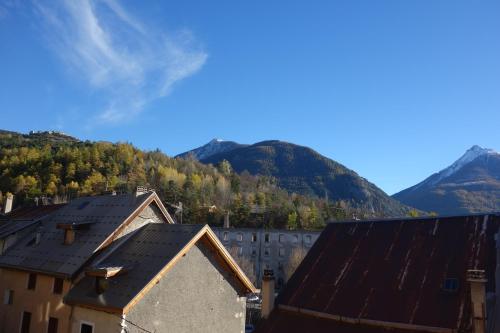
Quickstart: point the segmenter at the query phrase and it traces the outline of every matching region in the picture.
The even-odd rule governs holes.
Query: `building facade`
[[[313,245],[320,234],[320,231],[267,229],[245,228],[214,228],[214,231],[226,248],[236,259],[243,258],[250,265],[242,265],[240,260],[240,264],[244,270],[246,270],[248,275],[253,276],[256,285],[259,286],[263,276],[265,269],[271,269],[275,272],[276,280],[276,287],[278,290],[284,285],[291,274],[302,259]]]

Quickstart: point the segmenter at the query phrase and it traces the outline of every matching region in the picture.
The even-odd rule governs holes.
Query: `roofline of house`
[[[124,314],[128,313],[132,307],[144,297],[150,289],[156,285],[159,281],[177,262],[181,258],[204,236],[207,236],[210,241],[216,248],[224,260],[235,273],[237,277],[246,289],[247,292],[255,292],[256,290],[252,283],[230,255],[223,245],[218,239],[208,225],[204,225],[200,230],[157,274],[123,309]]]
[[[90,257],[72,274],[58,273],[51,271],[38,270],[15,265],[1,264],[0,262],[0,267],[29,272],[38,273],[56,277],[68,278],[69,279],[74,279],[82,270],[86,266],[105,248],[115,240],[116,236],[134,220],[140,213],[146,207],[154,201],[164,216],[168,223],[174,224],[175,223],[165,208],[158,196],[155,192],[150,192],[148,198],[140,205],[121,223],[119,227],[114,230],[98,247]],[[35,221],[38,222],[40,218]]]
[[[66,279],[71,279],[71,275],[62,273],[58,273],[49,271],[39,270],[31,268],[27,268],[14,265],[4,264],[0,264],[0,268],[13,270],[23,272],[33,273],[40,274],[48,276]]]
[[[224,259],[235,272],[238,278],[243,284],[247,289],[248,292],[256,293],[256,288],[236,262],[232,257],[228,251],[210,227],[207,224],[205,227],[207,231],[207,234],[209,238],[215,246]]]
[[[175,224],[175,222],[164,205],[159,197],[156,192],[153,191],[153,199],[159,208],[162,213],[169,223],[174,224]]]
[[[95,252],[97,252],[103,248],[107,246],[115,240],[116,236],[134,220],[140,213],[144,209],[153,202],[155,202],[162,212],[164,216],[169,223],[173,224],[174,222],[166,210],[161,201],[155,192],[150,192],[149,197],[128,216],[125,221],[121,223],[119,227],[114,230],[98,247]]]
[[[117,235],[133,221],[140,213],[144,209],[153,202],[155,202],[166,219],[170,224],[174,224],[174,222],[165,208],[161,202],[161,201],[155,191],[149,193],[149,197],[127,217],[124,222],[121,223],[119,227],[115,229],[111,235],[106,238],[84,264],[73,273],[72,278],[73,278],[80,274],[84,268],[100,254],[102,250],[106,248],[115,240]]]
[[[430,220],[434,220],[444,218],[451,218],[468,217],[491,216],[495,216],[500,217],[500,212],[493,211],[493,212],[472,213],[459,215],[455,214],[445,215],[427,216],[411,217],[405,217],[383,218],[377,218],[361,220],[348,220],[334,221],[330,221],[326,224],[347,223],[362,223],[381,222],[404,221],[415,221]]]
[[[256,292],[256,288],[237,264],[208,225],[204,225],[191,239],[139,292],[122,309],[105,306],[94,305],[85,303],[73,302],[69,301],[67,304],[80,306],[118,314],[126,314],[143,298],[186,253],[200,240],[205,236],[216,249],[230,269],[234,271],[235,275],[243,286],[242,290],[249,292]]]
[[[219,231],[252,231],[273,232],[294,233],[298,232],[303,233],[317,233],[317,234],[321,233],[323,229],[319,230],[297,229],[292,229],[294,230],[288,229],[267,228],[263,228],[239,227],[232,227],[228,228],[220,227],[214,227],[211,229]]]
[[[349,324],[359,324],[371,326],[382,327],[392,329],[397,329],[416,330],[425,332],[440,333],[453,333],[457,332],[457,329],[438,327],[419,325],[406,323],[382,321],[362,318],[354,318],[338,315],[331,314],[313,310],[280,304],[276,307],[280,310],[304,315],[310,317],[326,319]]]

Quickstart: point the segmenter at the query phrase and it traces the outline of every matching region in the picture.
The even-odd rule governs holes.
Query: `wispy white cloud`
[[[194,74],[202,68],[207,59],[207,55],[190,31],[168,32],[149,27],[132,15],[116,0],[61,0],[49,6],[45,1],[35,2],[36,11],[41,19],[48,44],[77,78],[82,78],[93,88],[105,93],[108,99],[102,111],[92,117],[93,121],[100,123],[114,123],[129,119],[142,112],[148,103],[169,94],[175,83]]]
[[[1,1],[0,2],[0,20],[1,20],[7,17],[10,13],[12,11],[20,7],[22,5],[21,4],[20,0],[3,0]]]

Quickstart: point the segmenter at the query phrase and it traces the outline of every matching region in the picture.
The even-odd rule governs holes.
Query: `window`
[[[256,233],[252,233],[252,237],[251,240],[252,242],[256,242],[257,240],[257,234]]]
[[[299,239],[299,236],[295,234],[294,236],[293,234],[293,241],[294,243],[298,243]]]
[[[33,273],[30,273],[28,276],[28,280],[27,289],[30,290],[35,290],[36,287],[37,275]]]
[[[243,234],[242,233],[238,233],[237,236],[237,240],[241,242],[243,239]]]
[[[269,233],[266,233],[265,236],[265,242],[268,243],[270,242],[270,237]]]
[[[11,305],[13,304],[14,292],[13,290],[7,289],[4,292],[4,304],[7,305]]]
[[[269,248],[265,248],[264,250],[264,254],[265,256],[269,256],[270,254],[270,249]]]
[[[255,257],[257,254],[256,248],[252,248],[251,253],[252,257]]]
[[[310,235],[306,235],[305,238],[305,243],[307,244],[311,244],[312,239]]]
[[[458,279],[454,278],[446,278],[443,284],[443,288],[442,286],[443,291],[448,292],[456,292],[458,289]]]
[[[284,234],[280,234],[279,237],[279,243],[284,243],[285,241],[285,236]]]
[[[241,247],[237,247],[237,253],[240,257],[243,253],[243,248]]]
[[[283,247],[279,248],[279,255],[280,257],[284,257],[285,255],[285,249],[286,248]]]
[[[82,321],[81,326],[80,333],[93,333],[93,328],[94,328],[93,324],[87,323],[83,323]]]
[[[48,328],[47,333],[57,333],[58,329],[58,319],[50,316],[48,324]]]
[[[63,286],[64,280],[61,278],[54,278],[53,291],[54,294],[62,294],[63,290]]]
[[[223,240],[226,241],[228,240],[228,232],[224,232],[223,235]]]
[[[22,316],[21,329],[20,333],[29,333],[30,329],[31,313],[29,312],[23,312]]]

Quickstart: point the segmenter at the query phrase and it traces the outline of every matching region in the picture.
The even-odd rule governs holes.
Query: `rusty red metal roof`
[[[495,248],[495,235],[498,231],[500,216],[492,214],[471,216],[340,223],[332,223],[327,226],[292,277],[276,302],[281,305],[350,318],[469,331],[471,320],[471,307],[466,275],[467,269],[484,269],[488,278],[487,291],[494,291],[496,257]],[[442,286],[446,279],[456,279],[458,286],[457,291],[445,291]],[[265,324],[260,332],[281,332],[281,329],[269,330]],[[351,332],[337,329],[333,332]]]
[[[293,332],[302,333],[422,333],[422,331],[404,329],[388,328],[359,324],[353,324],[321,318],[317,318],[306,315],[280,310],[275,310],[271,315],[263,324],[258,326],[256,332],[261,333],[273,333],[280,332],[295,333]]]

